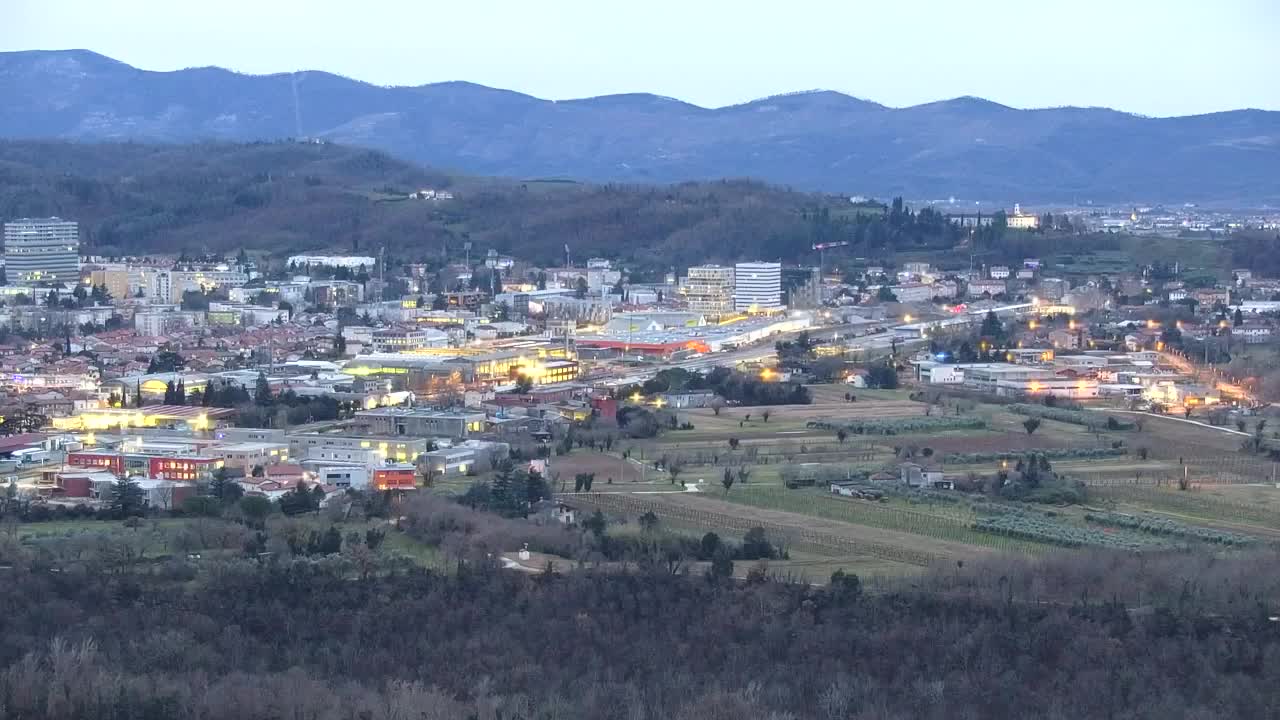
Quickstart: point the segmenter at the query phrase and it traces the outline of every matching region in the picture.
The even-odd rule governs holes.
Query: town
[[[205,492],[213,477],[236,482],[245,494],[277,501],[301,485],[320,489],[326,503],[350,490],[403,492],[490,473],[510,458],[527,458],[540,473],[563,476],[547,446],[586,426],[637,435],[619,420],[627,407],[668,414],[758,402],[723,392],[658,389],[664,375],[725,370],[764,384],[956,390],[981,398],[1175,416],[1226,429],[1246,424],[1277,388],[1257,376],[1234,376],[1228,358],[1273,346],[1273,326],[1280,313],[1280,282],[1240,268],[1219,279],[1151,266],[1136,272],[1082,272],[1029,257],[1020,264],[945,270],[923,262],[862,266],[852,272],[763,261],[694,266],[654,283],[630,283],[626,268],[596,257],[546,268],[488,250],[437,266],[389,267],[382,257],[314,254],[282,258],[80,257],[77,222],[46,217],[5,222],[5,306],[0,310],[4,473],[10,496],[49,508],[106,507],[120,477],[138,483],[149,509],[172,512]],[[816,246],[828,266],[841,248]],[[1015,208],[1006,218],[1042,218]]]
[[[1280,717],[1280,112],[1280,5],[1260,2],[1176,3],[807,3],[188,3],[5,1],[0,12],[0,328],[0,720],[1248,720]]]

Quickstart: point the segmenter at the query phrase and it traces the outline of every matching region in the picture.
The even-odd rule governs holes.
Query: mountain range
[[[415,163],[471,174],[608,182],[665,183],[726,177],[749,177],[803,189],[887,197],[1065,203],[1190,202],[1245,205],[1280,204],[1280,111],[1240,110],[1188,117],[1150,118],[1102,108],[1015,109],[971,96],[905,108],[893,108],[830,91],[794,93],[714,110],[651,94],[624,94],[557,102],[460,81],[409,87],[383,87],[319,71],[250,76],[212,67],[165,72],[145,71],[86,50],[0,52],[0,137],[15,139],[127,140],[179,143],[205,140],[248,141],[303,137],[378,149]]]

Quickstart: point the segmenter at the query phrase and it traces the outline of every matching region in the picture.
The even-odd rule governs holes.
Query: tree
[[[255,385],[254,400],[257,405],[265,407],[272,406],[274,399],[269,382],[265,374],[260,371]]]
[[[867,374],[867,383],[869,387],[884,389],[896,389],[898,386],[898,378],[896,369],[888,364],[878,364],[868,369]]]
[[[844,444],[847,440],[848,434],[847,429],[841,428],[836,431],[836,436],[840,444]]]
[[[642,531],[648,533],[652,533],[656,529],[659,524],[659,519],[657,515],[651,511],[647,511],[637,519]]]
[[[108,501],[108,509],[113,517],[120,519],[139,516],[145,512],[145,498],[142,490],[137,483],[125,474],[121,474],[111,488]]]
[[[305,481],[300,481],[294,489],[284,494],[279,501],[281,512],[287,516],[294,516],[314,511],[319,508],[319,504],[313,492]]]
[[[580,276],[579,276],[575,283],[575,297],[578,299],[584,299],[588,293],[589,287],[586,279]]]
[[[710,401],[709,405],[713,412],[714,416],[720,416],[722,410],[725,406],[725,402],[723,398],[716,396]]]
[[[582,523],[583,527],[594,535],[598,539],[603,537],[607,528],[608,522],[601,510],[597,509]]]
[[[677,459],[673,459],[668,462],[666,468],[670,478],[670,483],[674,485],[677,481],[678,477],[683,471],[683,462]]]
[[[275,505],[263,495],[251,495],[240,498],[239,507],[241,512],[252,527],[262,528],[266,520],[275,510]]]
[[[771,410],[765,409],[761,414],[763,421],[767,424],[771,415]]]
[[[1244,320],[1241,308],[1237,308],[1234,312],[1233,317],[1233,327],[1239,327],[1244,324]]]
[[[733,472],[729,468],[725,468],[721,481],[721,483],[725,490],[726,495],[728,493],[735,482],[735,477]]]
[[[1028,435],[1034,434],[1041,424],[1041,419],[1036,417],[1029,417],[1024,420],[1022,424]]]
[[[1003,324],[993,310],[989,310],[984,317],[980,330],[980,335],[986,337],[992,338],[999,342],[1005,338],[1005,329]]]
[[[877,292],[877,300],[880,302],[898,302],[898,298],[893,292],[890,286],[886,285],[881,285]]]
[[[529,376],[521,374],[516,378],[514,393],[519,394],[527,394],[533,389],[533,381]]]

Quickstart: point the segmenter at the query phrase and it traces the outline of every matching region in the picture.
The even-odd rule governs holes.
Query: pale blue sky
[[[211,64],[251,73],[322,69],[380,84],[413,85],[446,80],[466,80],[554,99],[638,91],[669,95],[705,106],[732,104],[775,93],[814,88],[834,89],[896,107],[964,95],[977,95],[1017,107],[1104,106],[1152,115],[1175,115],[1249,107],[1280,110],[1280,0],[592,0],[19,0],[0,1],[0,50],[88,48],[152,71]]]

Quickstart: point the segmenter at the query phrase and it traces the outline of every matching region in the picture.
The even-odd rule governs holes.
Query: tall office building
[[[734,268],[715,265],[689,267],[682,290],[687,303],[690,309],[710,317],[718,317],[731,313],[734,307]]]
[[[9,283],[29,285],[41,283],[78,283],[80,269],[78,223],[52,217],[43,219],[24,218],[5,223],[4,238],[5,272]]]
[[[737,311],[759,311],[782,309],[781,263],[747,262],[735,265],[735,275],[734,306]]]

